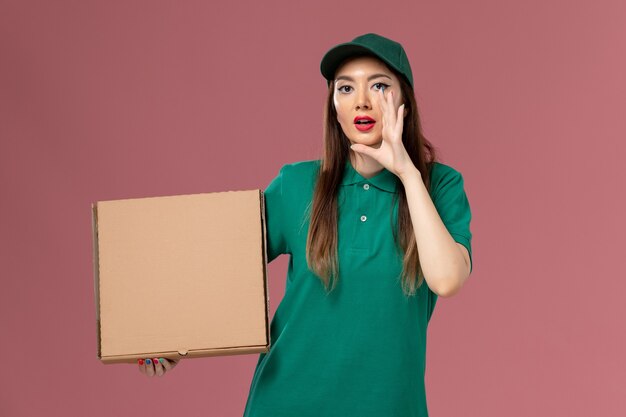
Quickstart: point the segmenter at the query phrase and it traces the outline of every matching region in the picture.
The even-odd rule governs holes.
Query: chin
[[[365,139],[361,138],[357,139],[353,138],[349,138],[351,144],[361,144],[374,147],[377,148],[382,144],[382,139],[373,139],[375,138],[369,139]]]

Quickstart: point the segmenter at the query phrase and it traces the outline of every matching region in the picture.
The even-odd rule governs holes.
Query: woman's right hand
[[[138,362],[139,371],[144,374],[150,377],[157,376],[163,376],[167,372],[172,370],[178,363],[180,359],[177,360],[164,358],[147,358],[143,359],[139,359]]]

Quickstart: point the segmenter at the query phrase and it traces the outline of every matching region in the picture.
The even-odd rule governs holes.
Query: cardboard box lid
[[[93,204],[94,262],[95,286],[99,336],[99,357],[104,360],[118,358],[125,359],[169,352],[202,352],[201,356],[267,351],[269,346],[268,305],[263,194],[261,189],[185,195],[102,201]]]

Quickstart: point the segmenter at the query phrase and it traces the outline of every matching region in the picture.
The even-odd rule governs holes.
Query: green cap
[[[350,57],[365,54],[372,54],[380,59],[403,76],[413,88],[413,78],[411,68],[406,54],[401,44],[385,37],[372,33],[368,33],[355,38],[350,42],[339,44],[328,50],[322,59],[320,67],[322,75],[327,79],[328,83],[332,80],[337,69],[344,60]]]

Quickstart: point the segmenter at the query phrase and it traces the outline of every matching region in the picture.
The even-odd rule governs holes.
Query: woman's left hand
[[[366,155],[376,160],[388,170],[401,178],[416,169],[403,144],[402,137],[405,104],[400,105],[396,112],[394,108],[393,99],[393,91],[390,91],[386,96],[381,89],[379,94],[376,95],[378,104],[382,110],[383,119],[382,122],[382,142],[379,148],[375,148],[362,144],[355,144],[351,145],[351,149],[356,152]]]

